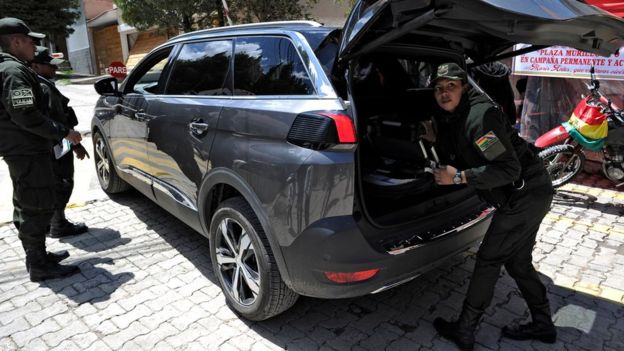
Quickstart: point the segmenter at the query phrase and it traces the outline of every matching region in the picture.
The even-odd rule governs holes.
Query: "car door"
[[[451,48],[460,48],[475,61],[482,62],[517,43],[533,44],[540,47],[558,45],[571,47],[600,55],[607,56],[619,49],[624,42],[624,21],[592,6],[573,0],[552,1],[548,0],[380,0],[360,0],[354,7],[345,25],[340,48],[341,60],[365,53],[387,43],[406,43],[431,46],[445,46]]]
[[[164,86],[163,72],[167,67],[168,58],[171,51],[171,46],[160,50],[150,55],[135,68],[122,87],[122,96],[114,117],[110,123],[109,141],[112,154],[119,171],[125,173],[125,179],[146,195],[152,197],[151,180],[148,176],[151,172],[146,150],[146,142],[148,134],[148,116],[149,104],[160,92]]]
[[[165,93],[150,102],[148,120],[147,152],[150,166],[150,174],[153,179],[159,204],[183,219],[197,217],[197,193],[202,180],[209,167],[208,159],[214,138],[217,122],[223,105],[222,100],[230,98],[231,88],[227,78],[229,73],[232,51],[232,40],[205,40],[180,44],[179,52],[172,62]]]

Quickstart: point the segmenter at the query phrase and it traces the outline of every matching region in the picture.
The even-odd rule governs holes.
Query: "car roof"
[[[293,32],[298,32],[304,35],[316,33],[319,34],[329,34],[338,28],[325,26],[317,22],[311,21],[276,21],[274,22],[263,22],[213,28],[184,33],[174,37],[159,47],[171,45],[181,42],[192,40],[234,35],[269,34],[274,34],[286,31]]]

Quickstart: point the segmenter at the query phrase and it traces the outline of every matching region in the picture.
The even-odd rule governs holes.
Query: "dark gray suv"
[[[343,31],[310,22],[275,22],[219,28],[182,34],[151,51],[120,86],[112,77],[95,83],[100,96],[92,123],[96,169],[103,190],[115,194],[132,186],[209,239],[213,267],[229,305],[242,316],[254,320],[266,319],[291,307],[300,295],[327,298],[343,298],[378,292],[411,280],[445,258],[472,246],[484,236],[492,210],[467,186],[436,186],[428,170],[437,159],[435,145],[422,137],[424,122],[430,119],[434,103],[428,80],[439,63],[452,61],[466,67],[518,54],[506,50],[517,42],[530,43],[532,51],[555,43],[606,55],[620,47],[624,26],[619,19],[576,1],[381,0],[357,2]]]

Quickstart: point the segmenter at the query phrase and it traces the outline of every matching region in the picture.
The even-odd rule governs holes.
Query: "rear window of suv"
[[[315,95],[314,87],[295,47],[288,39],[279,37],[247,37],[235,39],[234,78],[234,95]]]
[[[173,95],[229,95],[229,90],[226,83],[227,74],[229,70],[231,56],[232,44],[231,40],[217,40],[184,44],[179,54],[174,63],[167,88],[166,94]]]

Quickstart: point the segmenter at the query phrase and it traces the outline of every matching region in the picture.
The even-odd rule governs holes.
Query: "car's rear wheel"
[[[236,312],[247,319],[257,321],[266,319],[276,315],[291,307],[296,301],[298,297],[283,281],[276,264],[275,259],[264,232],[255,214],[249,205],[244,199],[238,197],[226,200],[219,206],[212,219],[210,227],[210,250],[213,269],[219,281],[229,306]]]
[[[122,179],[117,174],[111,160],[111,154],[105,141],[103,135],[99,132],[95,132],[93,139],[94,151],[94,159],[98,180],[102,189],[107,193],[111,194],[118,193],[128,190],[130,186]]]

